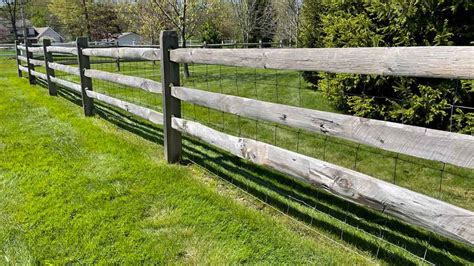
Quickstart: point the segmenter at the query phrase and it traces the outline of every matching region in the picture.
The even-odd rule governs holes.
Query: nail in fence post
[[[34,77],[31,73],[31,71],[35,69],[33,64],[30,63],[30,58],[34,57],[33,56],[33,53],[29,52],[29,48],[31,45],[30,41],[25,38],[25,46],[27,62],[28,71],[28,75],[29,83],[32,84],[36,84],[36,82],[35,75]]]
[[[57,91],[56,84],[52,82],[50,77],[55,77],[55,73],[54,70],[49,67],[49,62],[53,62],[53,57],[52,53],[47,52],[47,47],[51,45],[51,41],[48,39],[43,39],[43,49],[45,66],[47,78],[48,89],[51,96],[55,96],[57,95]]]
[[[22,72],[19,67],[21,65],[21,61],[17,58],[21,55],[21,51],[18,48],[19,41],[17,40],[15,40],[15,46],[16,60],[18,75],[18,77],[22,77]]]
[[[179,64],[170,61],[170,55],[169,50],[178,48],[178,39],[176,31],[162,31],[160,38],[161,60],[161,71],[163,102],[162,104],[164,123],[164,141],[165,157],[168,163],[178,162],[181,158],[182,149],[181,134],[180,132],[172,128],[172,117],[181,117],[181,103],[179,99],[174,98],[171,94],[171,85],[178,86],[180,85],[179,72]]]
[[[90,65],[89,56],[82,55],[82,49],[88,47],[88,39],[85,37],[80,37],[76,39],[77,54],[80,76],[81,88],[82,100],[84,112],[85,116],[92,116],[93,114],[94,104],[93,99],[88,96],[86,92],[88,90],[92,90],[92,80],[84,75],[84,69],[90,69]]]

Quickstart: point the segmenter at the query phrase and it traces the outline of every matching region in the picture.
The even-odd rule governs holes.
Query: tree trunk
[[[182,48],[186,48],[186,44],[185,29],[185,25],[183,22],[181,33],[182,44]],[[189,71],[189,68],[187,63],[184,63],[183,66],[183,70],[184,78],[188,79],[190,75]]]
[[[87,31],[87,35],[88,41],[91,41],[91,29],[89,20],[89,16],[87,7],[87,3],[86,0],[82,0],[84,13],[86,24]]]
[[[16,17],[14,16],[12,17],[11,18],[11,24],[14,36],[14,39],[17,40],[18,40],[18,36],[16,24]]]
[[[15,0],[13,4],[9,2],[5,3],[7,4],[8,12],[10,17],[10,21],[14,36],[14,40],[18,40],[18,36],[16,22],[17,3],[18,4]]]

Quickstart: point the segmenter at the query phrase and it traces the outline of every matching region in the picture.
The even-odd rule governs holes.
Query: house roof
[[[40,36],[50,28],[48,27],[35,27],[33,28],[37,31],[35,32],[38,32],[38,37]]]
[[[49,27],[34,27],[35,31],[39,34],[35,37],[39,39],[43,34],[49,30],[50,30],[56,34],[62,39],[65,39],[62,36],[51,28]]]
[[[136,35],[140,37],[141,37],[141,36],[133,32],[123,32],[125,33],[121,33],[118,37],[117,35],[117,39],[122,38],[129,35]]]

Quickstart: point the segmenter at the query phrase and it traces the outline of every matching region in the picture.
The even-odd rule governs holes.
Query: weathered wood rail
[[[261,101],[252,99],[182,87],[172,87],[172,95],[181,100],[232,114],[273,122],[314,132],[341,138],[387,150],[430,160],[440,161],[463,167],[474,168],[474,137],[467,135],[383,121],[308,109]]]
[[[173,118],[173,128],[220,148],[236,156],[290,175],[302,181],[323,189],[349,201],[369,207],[395,216],[407,222],[427,228],[448,237],[472,244],[474,244],[474,231],[471,227],[474,223],[474,213],[470,211],[452,205],[363,174],[352,170],[306,156],[258,141],[250,139],[232,136],[207,127],[198,123],[178,118]]]
[[[181,133],[186,134],[220,148],[238,157],[281,172],[347,200],[394,216],[414,225],[420,226],[452,239],[474,246],[474,213],[472,212],[355,171],[258,141],[229,135],[195,122],[181,119],[181,101],[187,102],[244,117],[267,121],[308,131],[340,138],[390,151],[467,168],[474,169],[474,137],[460,134],[383,121],[302,108],[183,87],[179,83],[179,63],[214,64],[221,65],[289,70],[423,77],[436,78],[474,79],[474,47],[421,47],[363,48],[283,49],[202,49],[178,48],[177,36],[175,32],[164,31],[161,36],[161,48],[87,47],[87,39],[79,38],[76,47],[49,46],[35,47],[16,45],[19,75],[27,71],[28,77],[48,80],[48,87],[57,84],[81,94],[85,115],[93,115],[94,100],[110,105],[162,126],[164,130],[165,156],[169,162],[179,161],[181,154]],[[161,61],[161,83],[149,79],[90,69],[90,57],[105,57],[115,59]],[[91,79],[99,79],[163,95],[162,113],[145,107],[93,91]],[[32,52],[47,54],[68,54],[77,56],[79,67],[66,65],[47,59],[43,61],[32,58]],[[55,77],[54,70],[79,76],[82,83],[78,84]],[[34,70],[35,65],[46,66],[47,75]],[[26,62],[28,67],[21,66],[20,62]]]
[[[47,46],[47,51],[52,53],[69,54],[77,55],[77,48],[75,47],[69,47],[53,46],[49,46],[48,48]]]
[[[123,59],[147,60],[154,61],[154,60],[159,61],[161,58],[161,54],[160,49],[150,48],[89,48],[83,50],[83,54],[89,56],[105,57],[109,57]]]
[[[48,64],[49,68],[63,72],[70,74],[79,76],[80,75],[80,71],[77,67],[73,67],[65,65],[60,64],[58,63],[48,62]]]
[[[361,48],[311,48],[289,49],[185,49],[178,49],[171,51],[171,61],[182,63],[210,64],[275,69],[309,71],[318,71],[336,73],[366,74],[421,77],[459,79],[474,79],[474,66],[472,58],[474,53],[474,47],[430,47]]]
[[[155,93],[162,93],[162,84],[158,82],[151,80],[143,78],[137,77],[118,74],[108,72],[99,70],[86,69],[84,74],[88,77],[108,81],[132,87],[142,89],[145,91]]]
[[[128,102],[112,97],[103,94],[88,90],[86,93],[90,97],[129,112],[156,124],[161,125],[163,124],[163,115],[160,113],[151,109],[147,108]]]

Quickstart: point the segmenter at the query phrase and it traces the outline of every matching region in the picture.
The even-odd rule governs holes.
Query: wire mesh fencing
[[[241,160],[222,155],[218,149],[206,146],[186,145],[185,152],[187,158],[212,171],[268,204],[293,217],[297,217],[308,224],[322,229],[342,240],[369,252],[373,255],[394,262],[407,262],[400,254],[406,252],[420,261],[452,263],[459,262],[457,258],[442,252],[446,246],[457,256],[469,261],[473,254],[462,247],[449,243],[422,230],[415,229],[383,214],[370,211],[334,197],[321,190],[310,188],[271,171],[263,170]],[[474,209],[473,201],[474,175],[470,170],[438,162],[425,160],[383,150],[325,135],[296,129],[273,123],[243,117],[188,103],[182,102],[182,114],[184,118],[198,122],[232,135],[254,139],[358,171],[369,175],[468,209]],[[323,111],[337,112],[319,90],[315,89],[303,79],[300,72],[210,65],[188,64],[190,75],[187,79],[181,74],[181,85],[196,89]],[[161,82],[161,71],[159,62],[118,60],[107,58],[94,57],[90,59],[92,69],[145,78]],[[162,112],[162,96],[115,83],[93,79],[93,90],[120,99]],[[73,56],[54,56],[56,62],[76,67]],[[78,76],[57,72],[56,76],[78,83]],[[44,70],[38,66],[38,72]]]

